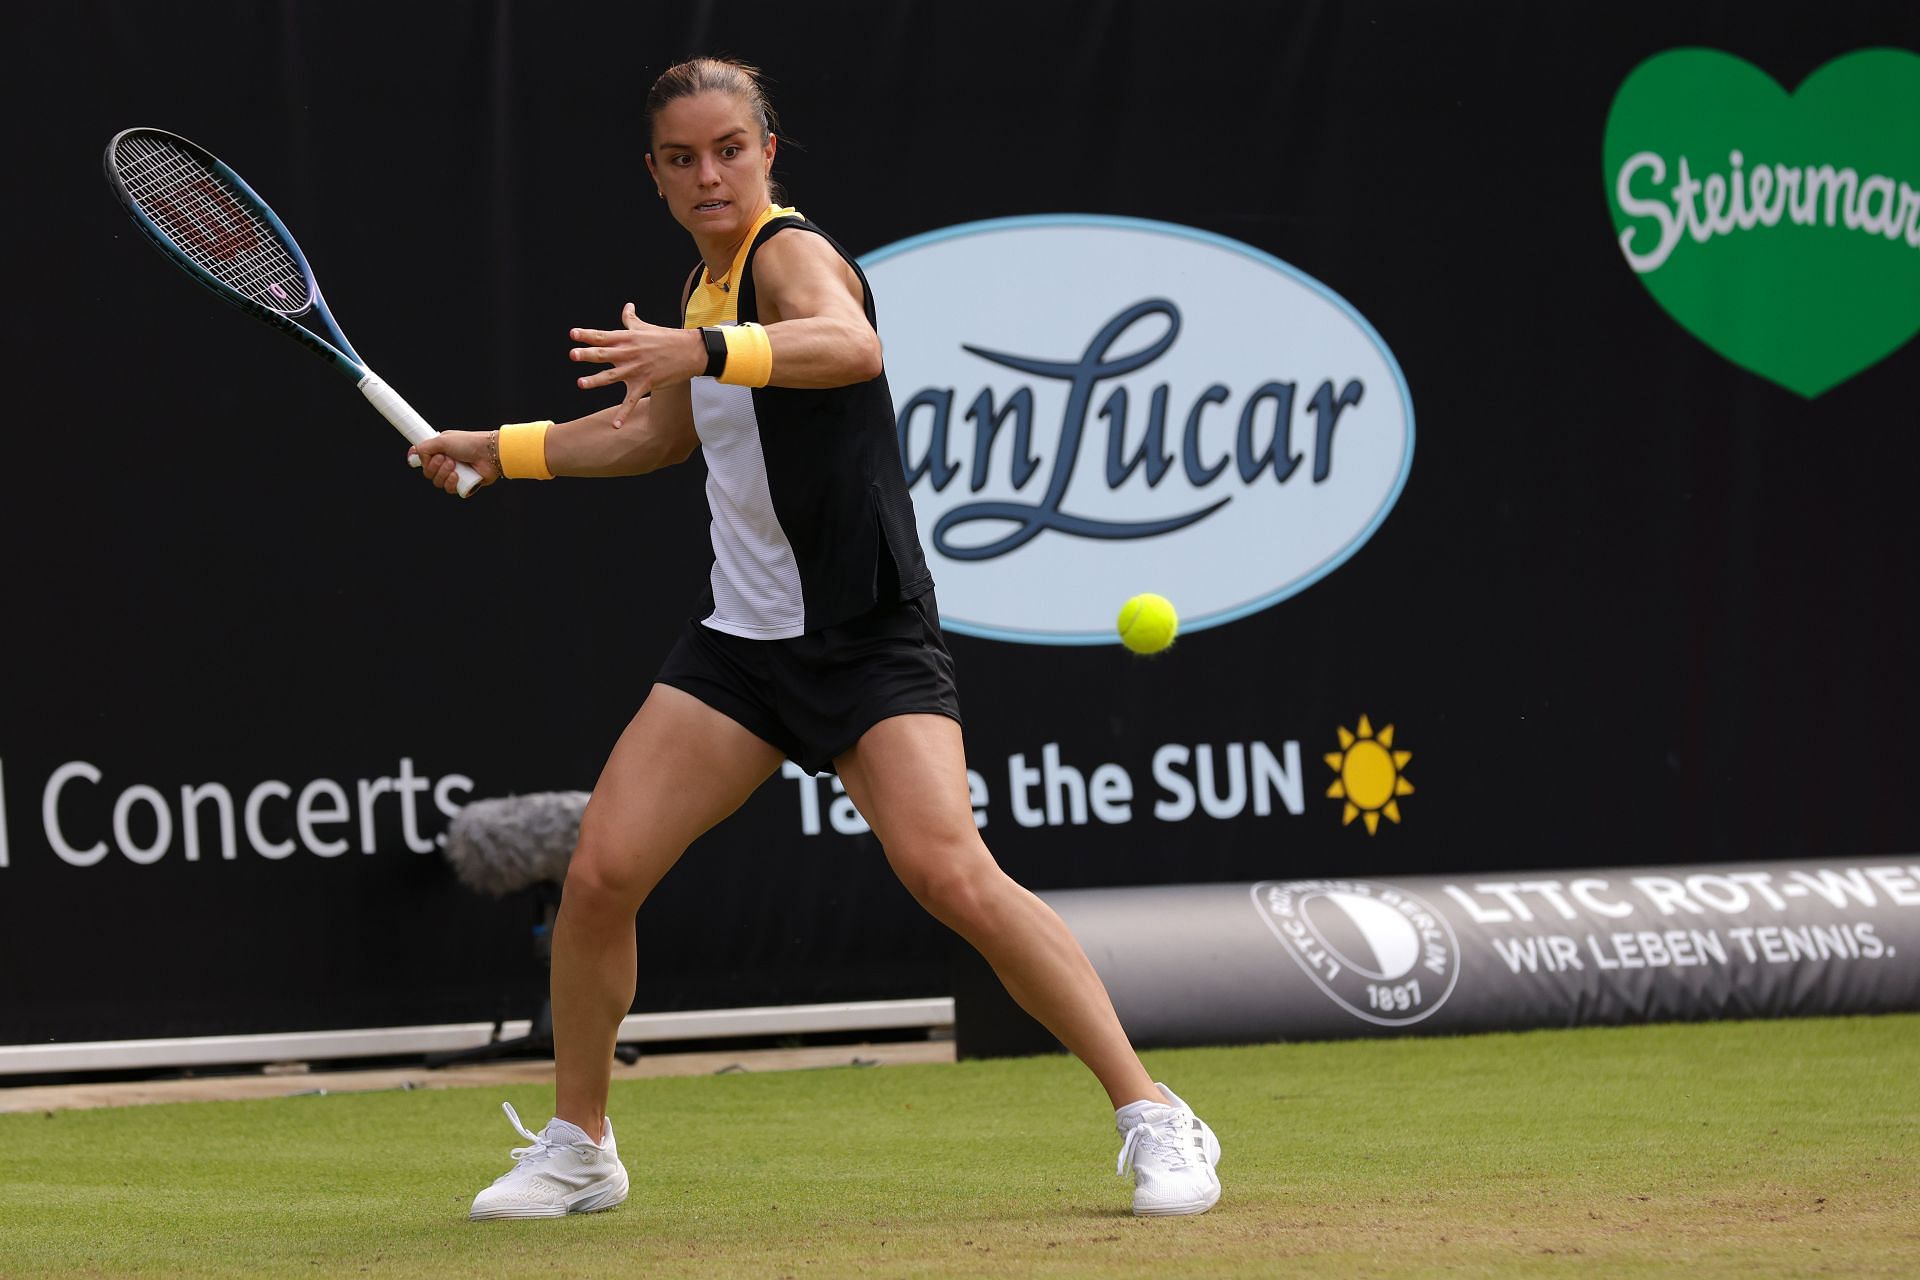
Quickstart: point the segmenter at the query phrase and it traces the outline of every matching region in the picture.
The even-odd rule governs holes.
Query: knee
[[[983,849],[975,847],[934,850],[914,860],[913,868],[901,877],[912,896],[932,915],[966,937],[990,928],[999,916],[1004,895],[1014,886]]]
[[[641,872],[649,862],[633,850],[603,838],[583,825],[580,839],[570,860],[563,888],[563,906],[578,911],[631,915],[638,910],[653,887],[657,877],[650,878]]]

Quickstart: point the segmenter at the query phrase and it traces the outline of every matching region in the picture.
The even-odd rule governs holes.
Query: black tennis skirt
[[[882,606],[853,620],[789,639],[750,639],[719,632],[693,619],[657,674],[657,680],[692,695],[779,749],[810,774],[831,773],[834,759],[855,745],[879,721],[902,714],[933,713],[961,721],[952,661],[941,634],[935,596],[931,590],[906,601]]]

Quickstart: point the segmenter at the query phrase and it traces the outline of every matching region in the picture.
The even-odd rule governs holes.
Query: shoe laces
[[[537,1163],[555,1152],[562,1144],[551,1141],[544,1132],[536,1134],[527,1129],[510,1102],[503,1102],[502,1107],[513,1126],[531,1145],[510,1149],[510,1156],[516,1163],[516,1167],[522,1163]]]
[[[1117,1162],[1116,1175],[1123,1177],[1129,1173],[1140,1155],[1155,1156],[1169,1170],[1186,1170],[1193,1158],[1187,1137],[1188,1117],[1179,1111],[1169,1111],[1158,1121],[1142,1121],[1127,1131]]]

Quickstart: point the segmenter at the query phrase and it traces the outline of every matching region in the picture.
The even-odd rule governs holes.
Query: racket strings
[[[265,307],[289,316],[307,310],[312,300],[311,282],[274,230],[243,195],[193,155],[158,139],[134,134],[115,148],[114,163],[134,203],[184,255],[223,285]]]

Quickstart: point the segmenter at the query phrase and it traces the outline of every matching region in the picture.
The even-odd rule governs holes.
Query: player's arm
[[[757,305],[772,350],[771,386],[802,388],[829,388],[869,381],[883,371],[880,339],[865,315],[859,277],[823,237],[796,229],[773,234],[755,253],[752,269]]]
[[[547,467],[554,475],[601,476],[642,474],[686,460],[699,445],[691,408],[690,379],[655,386],[645,376],[624,381],[627,393],[622,403],[573,422],[558,424],[548,432],[545,444]],[[604,333],[575,329],[571,335],[578,341],[588,332],[600,337],[644,340],[675,331],[658,330],[641,322],[630,302],[622,310],[623,331]],[[684,316],[699,271],[697,267],[684,283],[678,313]],[[577,379],[582,389],[612,381],[612,377],[599,375]],[[603,353],[576,347],[569,356],[577,362]]]
[[[883,371],[880,339],[865,317],[858,276],[820,235],[785,230],[772,236],[756,252],[752,268],[758,309],[771,352],[771,386],[795,388],[829,388],[869,381]],[[571,334],[580,345],[571,352],[573,360],[612,366],[577,380],[582,389],[625,383],[629,394],[623,410],[633,407],[646,390],[660,391],[681,386],[706,371],[709,356],[698,330],[662,328],[639,321],[628,303],[619,330],[574,329]]]
[[[627,382],[625,401],[571,422],[558,422],[547,434],[547,469],[557,476],[638,476],[689,459],[702,442],[693,428],[693,393],[690,379],[655,389],[644,382]],[[634,302],[620,310],[620,321],[627,335],[654,328],[634,315]],[[684,315],[700,270],[697,266],[680,289],[680,315]],[[589,354],[577,347],[569,354],[577,361]],[[579,378],[582,389],[596,383],[595,378]],[[584,330],[575,330],[576,341]]]
[[[691,408],[690,383],[659,389],[628,409],[622,404],[550,428],[545,435],[545,463],[554,476],[596,477],[641,475],[687,460],[698,445]],[[613,421],[625,410],[624,424],[616,427]]]
[[[577,380],[582,389],[625,381],[627,394],[622,403],[549,428],[543,440],[545,465],[552,475],[586,477],[641,475],[686,460],[699,445],[691,409],[690,382],[686,380],[650,395],[646,378],[629,381],[617,369]],[[452,462],[435,460],[434,452],[476,467],[486,485],[501,477],[496,438],[491,433],[443,432],[438,449],[416,448],[429,480],[450,493],[457,478]],[[572,337],[631,342],[670,332],[640,323],[631,302],[622,311],[623,331],[572,330]],[[578,362],[605,353],[576,347],[570,357]],[[683,315],[698,271],[684,285],[680,304]]]
[[[697,446],[688,385],[683,384],[642,399],[631,408],[619,404],[547,429],[544,439],[544,463],[553,476],[594,477],[642,475],[686,460]],[[448,431],[409,450],[421,457],[424,474],[438,487],[452,493],[457,482],[454,463],[465,462],[479,471],[485,485],[501,478],[493,432]],[[614,418],[625,411],[625,426],[614,427]]]

